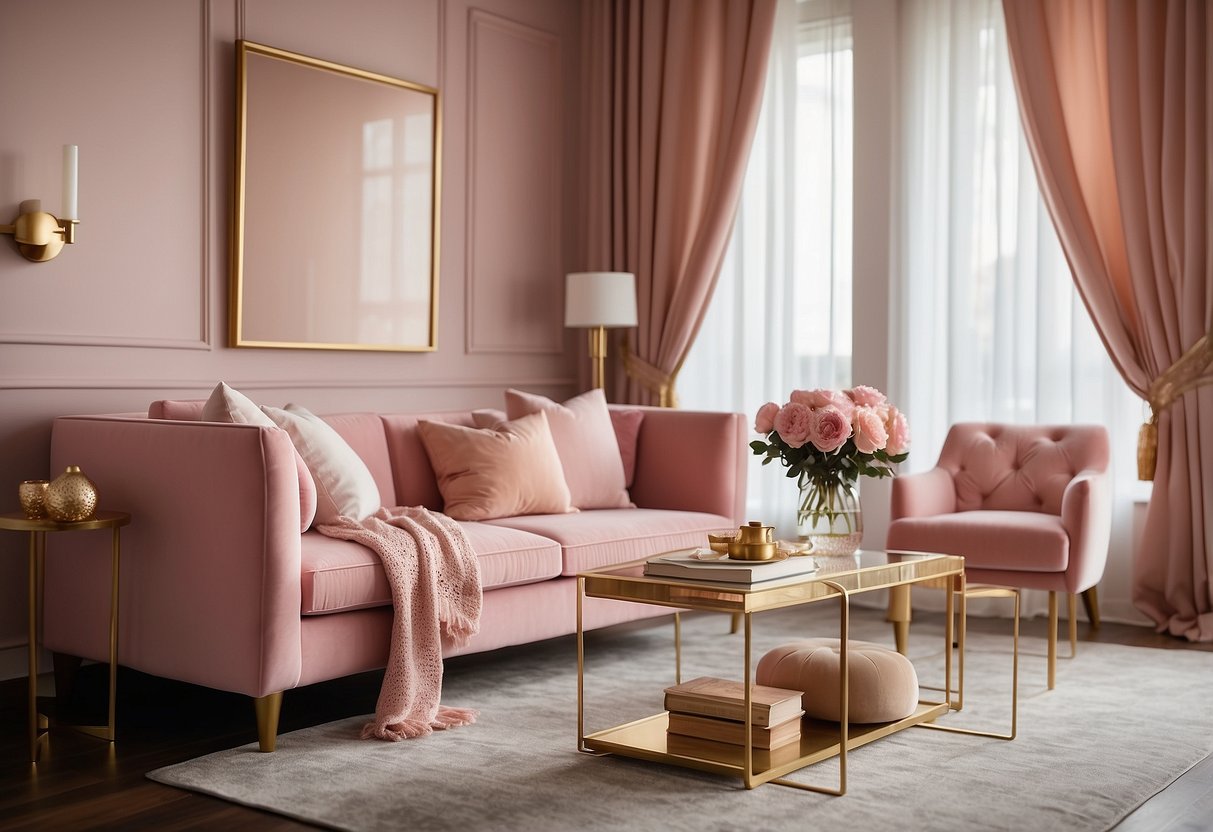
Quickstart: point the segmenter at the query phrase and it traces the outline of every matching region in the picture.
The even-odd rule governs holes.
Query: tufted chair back
[[[1104,427],[1091,425],[1030,426],[986,423],[959,423],[950,428],[937,465],[951,473],[955,487],[957,511],[988,510],[1030,511],[1060,515],[1063,493],[1076,474],[1085,471],[1105,472],[1109,461],[1108,439]]]

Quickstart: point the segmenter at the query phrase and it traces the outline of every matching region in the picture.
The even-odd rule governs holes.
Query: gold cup
[[[20,507],[28,519],[38,519],[46,517],[46,498],[49,481],[43,480],[26,480],[19,484],[18,492]]]

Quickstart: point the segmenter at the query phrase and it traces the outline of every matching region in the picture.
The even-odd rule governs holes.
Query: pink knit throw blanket
[[[375,737],[393,741],[430,734],[433,730],[471,724],[479,712],[472,709],[447,707],[440,704],[443,671],[442,644],[444,636],[456,647],[478,632],[482,595],[479,565],[464,532],[451,517],[419,507],[383,508],[362,522],[343,516],[334,524],[316,526],[326,536],[355,541],[375,551],[380,557],[391,588],[394,612],[389,660],[373,720],[362,729],[363,738]]]

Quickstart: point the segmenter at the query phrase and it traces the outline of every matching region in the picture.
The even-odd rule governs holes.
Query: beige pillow
[[[317,494],[316,524],[330,524],[340,515],[362,520],[376,512],[381,507],[381,496],[372,475],[364,462],[336,431],[324,421],[304,408],[289,403],[284,410],[263,405],[262,411],[277,425],[287,431],[314,478]]]
[[[203,421],[244,424],[266,427],[278,427],[250,398],[220,381],[204,404],[199,418]],[[295,456],[300,496],[300,519],[301,531],[306,531],[315,518],[317,503],[316,487],[311,473],[296,447]]]
[[[573,505],[581,509],[634,508],[626,488],[625,471],[616,435],[603,391],[596,388],[560,404],[542,396],[511,389],[505,392],[506,414],[511,419],[538,412],[546,413],[555,445],[561,462]]]
[[[574,511],[546,416],[541,412],[490,428],[483,429],[423,420],[418,422],[418,431],[436,475],[446,515],[458,520],[484,520],[521,515],[566,513]]]

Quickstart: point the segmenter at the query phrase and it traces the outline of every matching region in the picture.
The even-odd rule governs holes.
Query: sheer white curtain
[[[780,0],[766,92],[730,246],[703,327],[679,375],[678,391],[681,404],[686,409],[733,410],[751,415],[767,400],[784,403],[793,388],[851,386],[851,309],[852,56],[848,0]],[[755,456],[749,474],[748,515],[778,525],[780,534],[794,534],[797,490],[778,467],[762,467]]]
[[[1140,403],[1117,376],[1080,300],[1038,189],[1020,124],[1008,59],[1001,1],[995,0],[907,0],[900,5],[900,207],[900,262],[894,270],[894,305],[899,314],[900,347],[892,357],[893,394],[908,414],[914,434],[914,452],[904,468],[911,471],[932,467],[951,423],[976,420],[1028,423],[1092,422],[1107,425],[1112,440],[1116,509],[1109,563],[1100,587],[1101,605],[1109,618],[1139,619],[1129,602],[1136,429],[1142,418]],[[1044,608],[1040,597],[1028,598],[1029,613]]]

